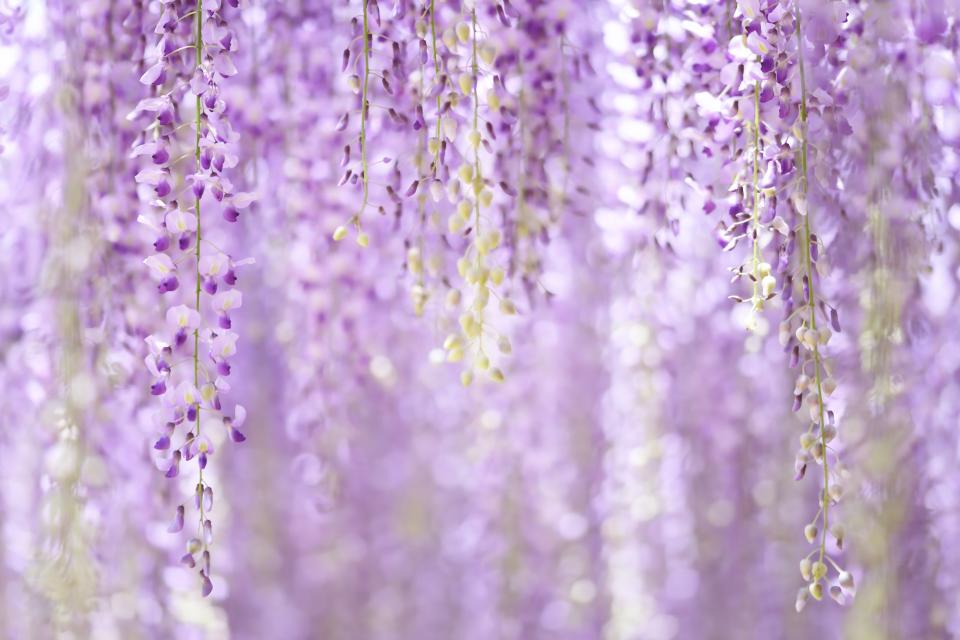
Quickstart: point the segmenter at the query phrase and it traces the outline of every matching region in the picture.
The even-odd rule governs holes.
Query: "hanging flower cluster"
[[[195,460],[198,470],[193,502],[198,515],[197,533],[189,541],[182,562],[193,568],[198,561],[203,595],[210,595],[212,588],[209,545],[213,542],[212,522],[213,489],[203,476],[215,448],[216,430],[225,431],[234,443],[246,440],[240,429],[247,413],[239,403],[230,415],[224,412],[220,396],[230,390],[231,359],[237,352],[238,333],[234,332],[231,314],[242,305],[237,269],[247,260],[235,260],[209,237],[219,238],[203,214],[206,202],[221,210],[223,219],[232,224],[252,201],[250,194],[238,193],[223,172],[238,163],[233,148],[235,141],[218,82],[238,73],[231,57],[237,43],[225,17],[228,6],[237,7],[236,0],[223,6],[218,0],[200,0],[190,11],[176,2],[164,2],[156,28],[155,61],[139,79],[153,94],[139,103],[131,116],[154,116],[131,155],[151,160],[135,177],[148,190],[150,209],[138,219],[155,233],[154,251],[144,262],[155,280],[157,292],[166,302],[164,329],[147,337],[147,366],[154,379],[149,391],[164,404],[157,420],[162,430],[153,447],[167,464],[166,478],[178,478],[181,463]],[[184,527],[186,508],[179,504],[170,531],[179,533]],[[193,122],[183,122],[181,112],[192,101]],[[188,142],[180,132],[192,125],[194,138]]]

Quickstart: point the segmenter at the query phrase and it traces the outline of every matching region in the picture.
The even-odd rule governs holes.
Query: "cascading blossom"
[[[238,47],[226,18],[230,7],[238,7],[236,0],[223,5],[217,0],[199,0],[191,10],[173,1],[164,2],[156,28],[155,62],[140,76],[140,82],[152,88],[152,96],[141,101],[131,115],[156,114],[133,150],[133,157],[148,156],[151,161],[135,177],[149,195],[151,210],[139,218],[155,235],[154,253],[143,260],[164,299],[179,297],[189,302],[167,306],[164,329],[145,338],[150,352],[145,361],[154,381],[149,390],[163,405],[156,419],[161,431],[153,446],[166,468],[165,477],[178,478],[182,462],[196,461],[198,471],[193,503],[199,517],[195,535],[189,541],[181,562],[192,568],[198,563],[204,597],[213,590],[209,548],[213,540],[212,525],[213,489],[203,476],[217,441],[226,433],[233,442],[244,442],[245,407],[238,404],[227,414],[221,403],[222,394],[230,390],[231,359],[237,352],[238,334],[233,331],[232,313],[242,306],[243,296],[236,286],[239,268],[251,260],[235,260],[219,247],[220,235],[211,230],[209,213],[204,217],[204,202],[220,209],[224,220],[233,224],[253,200],[252,194],[237,192],[223,171],[236,166],[235,139],[218,83],[238,73],[231,57]],[[189,145],[181,134],[181,109],[193,102],[193,142]],[[184,529],[185,507],[180,504],[169,530],[175,533]]]

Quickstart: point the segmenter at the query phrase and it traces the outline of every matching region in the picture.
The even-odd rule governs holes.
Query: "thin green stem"
[[[196,240],[195,245],[196,271],[195,304],[197,312],[201,314],[201,277],[200,266],[202,238],[201,215],[201,207],[200,198],[196,197],[194,205],[196,218]],[[203,13],[202,0],[197,0],[195,46],[196,53],[195,62],[197,69],[202,65],[203,45],[202,29],[203,25]],[[195,165],[197,174],[201,171],[200,157],[201,153],[202,101],[198,94],[195,104],[196,112],[195,129]],[[194,385],[199,397],[200,381],[199,328],[194,330],[194,348],[193,352],[194,374]],[[198,396],[196,411],[196,437],[201,435],[201,420],[200,401]],[[200,528],[205,518],[202,495],[199,506],[200,512]],[[203,468],[199,472],[199,484],[202,492],[203,482]]]
[[[370,71],[370,37],[368,13],[368,0],[363,0],[363,49],[364,71],[362,90],[362,99],[360,113],[361,124],[360,137],[362,201],[358,212],[355,216],[354,223],[358,231],[361,226],[360,218],[367,206],[369,197],[369,190],[367,156],[366,121],[368,114],[367,104],[368,100],[368,91]]]
[[[435,8],[435,0],[431,0],[430,11],[432,50],[436,82],[440,82],[441,68],[437,47]],[[439,169],[441,140],[442,108],[442,90],[438,90],[436,99],[437,107],[436,138],[436,146],[433,167],[435,178]]]
[[[803,197],[804,215],[804,265],[808,282],[809,329],[817,331],[816,320],[814,270],[811,252],[811,214],[807,200],[808,192],[808,122],[807,95],[803,53],[803,43],[800,11],[798,6],[795,13],[801,95],[800,117],[801,125],[801,189]],[[822,526],[819,559],[822,563],[826,550],[826,541],[829,525],[829,474],[828,453],[822,385],[821,360],[818,341],[813,344],[814,367],[819,417],[820,438],[823,449],[823,459]]]
[[[476,7],[471,11],[472,33],[472,62],[474,107],[473,112],[473,131],[479,131],[479,93],[478,89],[479,81],[479,69],[477,39],[477,26]],[[474,196],[475,216],[474,243],[479,243],[481,236],[480,194],[483,188],[483,178],[480,165],[479,144],[474,147],[474,183],[473,188]],[[480,321],[481,331],[478,342],[479,351],[482,356],[483,352],[483,318]]]
[[[570,172],[570,156],[569,152],[570,142],[570,110],[569,106],[570,94],[570,83],[565,52],[565,37],[561,35],[560,55],[561,71],[561,86],[563,91],[562,156],[562,164],[563,170],[562,189],[560,207],[561,212],[566,203]]]
[[[753,164],[753,209],[752,224],[753,246],[752,260],[753,290],[753,302],[755,310],[761,298],[759,270],[760,258],[760,202],[759,179],[760,133],[760,82],[756,81],[754,89],[754,105],[753,140],[754,145]]]

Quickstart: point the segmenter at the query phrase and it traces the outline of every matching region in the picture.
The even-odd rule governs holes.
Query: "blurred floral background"
[[[935,639],[960,637],[960,188],[960,87],[957,68],[960,6],[944,0],[0,0],[0,637],[14,639],[566,640]]]

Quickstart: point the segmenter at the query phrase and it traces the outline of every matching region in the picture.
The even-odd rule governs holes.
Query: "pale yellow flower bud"
[[[495,112],[499,111],[501,104],[500,99],[498,95],[494,89],[489,89],[486,96],[489,109]]]
[[[812,543],[816,540],[818,533],[818,528],[813,524],[807,524],[804,529],[804,536],[808,542]]]
[[[463,230],[465,225],[464,218],[458,215],[451,215],[448,220],[448,229],[450,233],[454,234],[458,233]]]
[[[477,312],[482,311],[486,307],[489,300],[489,289],[484,286],[484,287],[478,289],[473,302],[473,307]]]
[[[458,78],[458,83],[460,91],[465,95],[471,94],[473,90],[473,78],[472,74],[468,73],[463,73]]]
[[[448,181],[446,185],[446,190],[448,201],[454,203],[458,201],[461,193],[461,183],[455,176]]]
[[[464,44],[468,43],[471,39],[471,34],[472,32],[470,23],[465,22],[461,22],[456,25],[456,36],[459,41]]]
[[[828,567],[823,561],[817,561],[812,564],[812,573],[813,579],[818,581],[822,579],[827,575]]]
[[[492,65],[497,53],[495,46],[489,43],[485,43],[479,50],[480,58],[486,65]]]
[[[767,275],[762,278],[761,283],[762,296],[767,297],[772,295],[775,290],[776,284],[777,283],[776,278],[771,275]]]
[[[457,34],[453,29],[449,28],[443,32],[442,37],[443,44],[450,50],[454,52],[457,46]]]
[[[408,249],[407,256],[407,262],[409,270],[415,275],[421,275],[423,268],[420,250],[418,247],[412,247]]]
[[[482,207],[487,208],[492,204],[493,197],[493,193],[488,189],[482,188],[479,194],[479,201]]]
[[[334,241],[340,241],[344,239],[348,234],[348,230],[346,226],[341,225],[336,228],[332,236]]]

